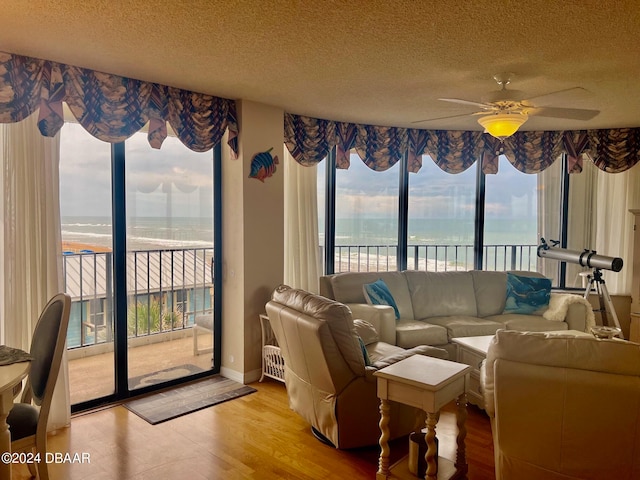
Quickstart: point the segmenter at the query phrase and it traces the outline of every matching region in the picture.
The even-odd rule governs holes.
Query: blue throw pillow
[[[363,292],[366,299],[367,303],[374,305],[388,305],[393,307],[396,319],[400,319],[400,314],[395,301],[386,283],[381,278],[375,282],[370,284],[363,284]]]
[[[361,349],[365,365],[368,366],[372,365],[369,355],[363,340],[360,336],[357,337]]]
[[[550,298],[551,286],[551,280],[546,278],[519,276],[511,273],[507,273],[506,303],[504,313],[531,314],[548,307]]]

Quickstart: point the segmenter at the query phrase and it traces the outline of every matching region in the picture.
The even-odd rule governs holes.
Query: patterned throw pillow
[[[507,273],[506,303],[504,313],[531,314],[543,311],[549,304],[551,288],[551,280],[546,278],[519,276],[511,273]]]
[[[363,293],[368,304],[375,305],[388,305],[393,307],[396,319],[400,318],[399,310],[393,297],[386,283],[381,278],[375,282],[363,285]]]

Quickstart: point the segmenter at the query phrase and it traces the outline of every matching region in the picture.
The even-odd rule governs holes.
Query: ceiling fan
[[[442,98],[438,100],[464,105],[477,107],[481,111],[417,121],[412,123],[417,123],[473,115],[479,115],[478,123],[485,128],[485,133],[488,133],[502,141],[513,134],[528,120],[529,116],[535,116],[587,121],[601,113],[597,110],[538,106],[532,100],[540,100],[544,97],[575,91],[587,91],[580,87],[574,87],[534,97],[527,98],[522,91],[506,89],[514,75],[509,73],[502,73],[493,77],[501,89],[483,97],[481,102],[472,101],[455,98]]]

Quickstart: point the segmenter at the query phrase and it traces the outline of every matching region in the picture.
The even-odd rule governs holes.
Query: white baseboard
[[[220,372],[221,375],[242,384],[247,384],[255,382],[259,380],[261,376],[261,369],[257,369],[244,374],[235,370],[225,367],[221,367]]]

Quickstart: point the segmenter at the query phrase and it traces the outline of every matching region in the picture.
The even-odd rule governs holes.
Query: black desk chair
[[[34,450],[42,458],[39,464],[28,464],[31,474],[43,480],[49,480],[47,465],[45,460],[47,448],[47,425],[54,389],[58,375],[65,345],[70,312],[71,300],[67,294],[61,293],[51,298],[40,315],[32,338],[30,353],[33,358],[26,384],[20,403],[15,403],[6,420],[10,428],[12,452]]]

